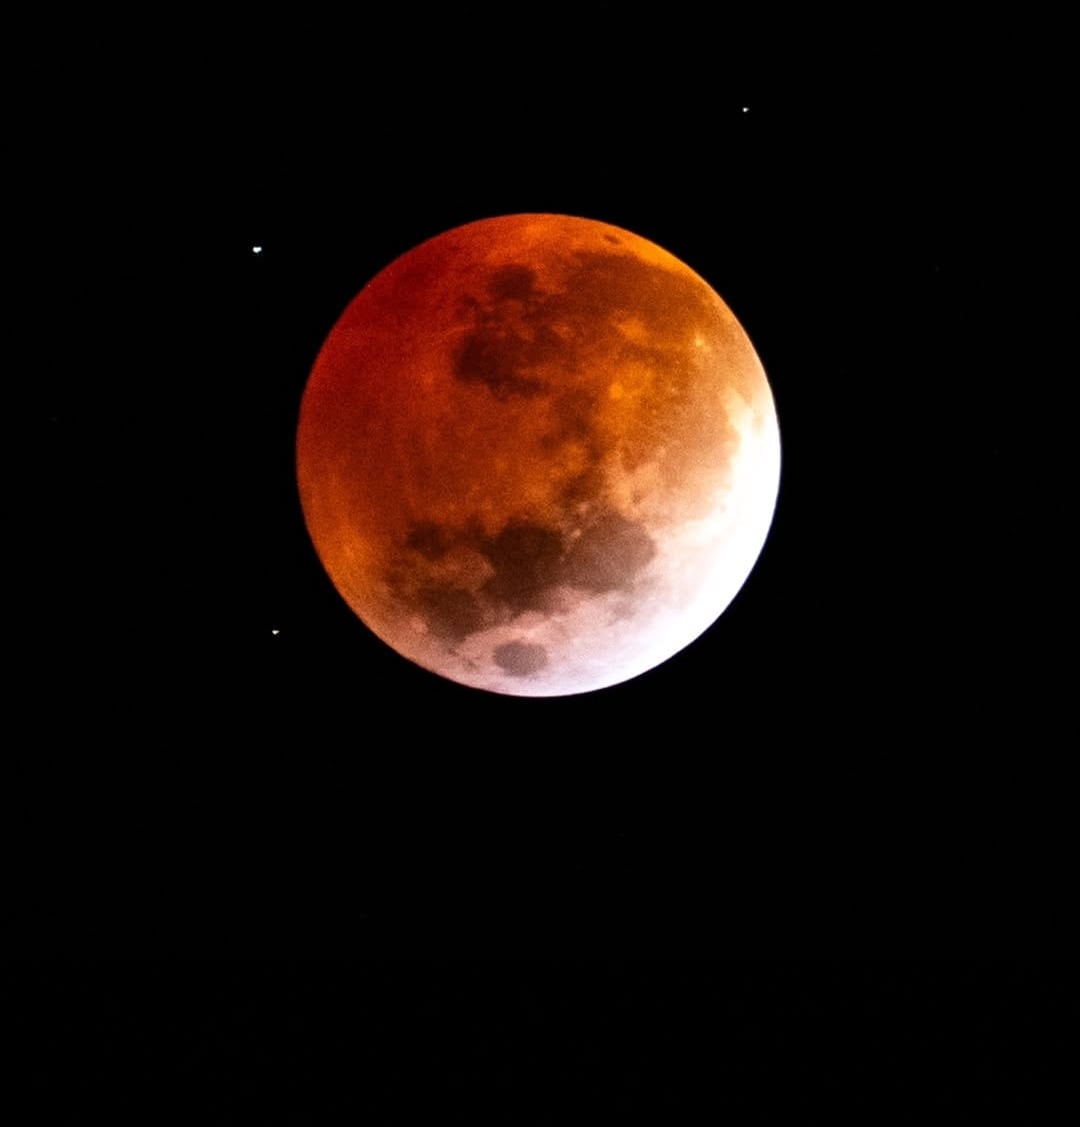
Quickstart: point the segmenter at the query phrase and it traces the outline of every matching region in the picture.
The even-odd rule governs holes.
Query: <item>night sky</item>
[[[888,28],[828,27],[818,9],[759,40],[756,60],[726,11],[715,25],[655,12],[595,37],[551,12],[531,26],[477,29],[409,9],[406,29],[246,21],[238,35],[194,17],[112,29],[102,14],[65,17],[73,64],[62,63],[59,32],[11,115],[35,143],[9,176],[36,204],[9,208],[10,233],[35,249],[22,296],[41,320],[11,327],[31,348],[8,382],[32,404],[8,419],[17,462],[6,753],[2,949],[37,962],[3,962],[0,1003],[19,1045],[3,1059],[41,1121],[235,1122],[530,1123],[692,1121],[726,1111],[739,1122],[831,1121],[846,1108],[875,1123],[988,1104],[1024,1123],[1061,1104],[1076,997],[1075,970],[1040,958],[1076,954],[1067,909],[1075,853],[1066,662],[1071,637],[1052,581],[1069,510],[1052,497],[1049,426],[1066,365],[1039,367],[1032,342],[1058,313],[1035,297],[1038,271],[1015,265],[1029,242],[1058,255],[1035,121],[1049,101],[1015,77],[1023,56],[1012,17],[997,51],[889,13]],[[292,460],[300,397],[319,345],[354,294],[399,254],[459,223],[519,211],[565,212],[623,226],[671,251],[706,279],[734,311],[761,357],[776,400],[784,459],[775,522],[755,570],[715,627],[656,671],[602,692],[560,699],[518,699],[467,690],[410,665],[367,632],[329,584],[303,527]],[[780,32],[805,46],[805,76],[778,69]]]
[[[900,951],[969,946],[1024,926],[1055,933],[1060,846],[1052,740],[1041,729],[1043,685],[1026,660],[1030,512],[1010,454],[1017,429],[1016,369],[986,332],[995,284],[971,195],[993,147],[1017,132],[1008,100],[941,99],[934,87],[789,94],[752,83],[725,93],[690,66],[683,97],[636,80],[524,97],[511,68],[463,76],[415,109],[371,77],[305,100],[256,76],[216,117],[174,106],[156,134],[118,143],[125,167],[102,209],[69,218],[62,324],[80,362],[49,365],[34,423],[44,504],[35,515],[35,640],[25,665],[38,695],[26,792],[26,935],[47,942],[139,950],[562,951]],[[377,271],[424,239],[476,218],[522,211],[564,212],[618,224],[667,248],[705,278],[732,308],[760,354],[776,399],[784,462],[775,520],[758,566],[714,628],[658,670],[600,693],[546,701],[500,697],[463,688],[410,665],[367,632],[332,588],[306,535],[295,489],[294,440],[300,397],[317,350],[344,307]],[[492,107],[521,97],[512,127]]]

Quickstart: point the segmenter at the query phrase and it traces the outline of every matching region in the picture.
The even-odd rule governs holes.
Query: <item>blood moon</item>
[[[705,281],[672,254],[631,232],[595,220],[550,214],[516,214],[469,223],[432,238],[395,260],[365,286],[339,318],[318,354],[302,398],[297,438],[297,484],[308,531],[329,578],[356,615],[393,650],[436,674],[479,689],[521,696],[574,695],[623,682],[665,661],[709,627],[737,594],[760,553],[772,520],[779,480],[780,444],[774,402],[762,365],[733,313]]]

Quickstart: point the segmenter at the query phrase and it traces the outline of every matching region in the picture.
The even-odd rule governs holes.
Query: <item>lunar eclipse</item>
[[[709,284],[675,256],[642,237],[600,221],[552,214],[520,214],[476,221],[438,235],[395,259],[354,297],[324,341],[302,396],[297,437],[297,482],[306,526],[328,577],[354,613],[397,653],[434,673],[468,686],[515,696],[556,696],[588,692],[628,680],[664,662],[708,629],[737,595],[760,554],[772,519],[779,484],[780,440],[773,398],[761,361],[733,313]]]

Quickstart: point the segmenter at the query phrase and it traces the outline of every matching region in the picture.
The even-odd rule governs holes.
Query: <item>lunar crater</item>
[[[533,675],[546,667],[549,661],[546,649],[541,645],[518,641],[514,641],[497,646],[493,652],[493,659],[498,666],[510,675],[516,677],[525,677]]]

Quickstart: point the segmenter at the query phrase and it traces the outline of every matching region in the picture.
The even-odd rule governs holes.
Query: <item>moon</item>
[[[514,214],[468,223],[431,238],[389,264],[348,304],[317,355],[301,400],[296,447],[297,484],[306,526],[323,567],[342,598],[367,627],[402,656],[444,678],[489,692],[535,697],[580,694],[628,681],[668,659],[710,628],[740,590],[761,552],[772,520],[779,486],[780,440],[774,401],[765,371],[745,331],[720,296],[685,263],[644,237],[597,220],[553,214]]]

